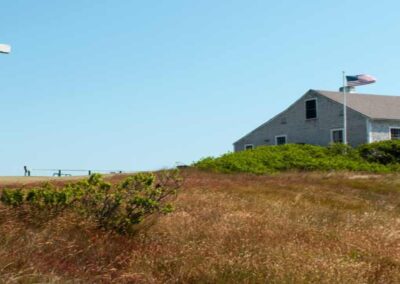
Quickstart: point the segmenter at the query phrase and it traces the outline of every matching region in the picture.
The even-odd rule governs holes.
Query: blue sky
[[[231,150],[233,142],[285,108],[310,88],[336,90],[341,83],[341,71],[346,70],[348,74],[370,73],[379,79],[377,84],[358,88],[361,92],[400,95],[399,65],[400,36],[399,1],[179,1],[83,0],[43,1],[14,0],[2,2],[0,13],[0,42],[12,44],[13,50],[11,55],[0,55],[0,175],[21,175],[23,164],[33,168],[67,168],[145,170],[172,166],[177,162],[189,163],[205,156],[221,154]]]

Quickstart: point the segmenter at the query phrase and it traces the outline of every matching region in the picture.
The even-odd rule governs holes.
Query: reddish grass
[[[183,173],[186,179],[183,189],[176,201],[176,211],[172,214],[160,217],[133,237],[122,237],[99,230],[89,222],[69,213],[43,224],[38,224],[19,218],[11,209],[0,206],[0,282],[84,282],[151,283],[180,282],[231,283],[235,282],[254,283],[308,282],[329,283],[400,283],[400,177],[396,175],[384,175],[370,176],[341,173],[337,174],[315,173],[287,173],[271,176],[258,176],[242,174],[232,175],[215,174],[188,170]],[[111,182],[119,181],[122,176],[110,177]]]

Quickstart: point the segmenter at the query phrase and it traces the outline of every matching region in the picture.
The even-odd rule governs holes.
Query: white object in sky
[[[0,44],[0,53],[5,53],[7,54],[11,52],[11,46],[6,44]]]

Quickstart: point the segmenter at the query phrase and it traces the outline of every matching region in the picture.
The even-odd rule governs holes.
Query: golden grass
[[[288,173],[271,176],[235,175],[216,174],[193,171],[185,171],[186,182],[176,201],[176,211],[172,214],[158,218],[151,227],[145,228],[135,237],[122,237],[98,230],[90,223],[70,214],[66,214],[39,226],[17,217],[13,211],[0,205],[0,282],[61,282],[174,283],[178,282],[225,283],[307,283],[400,283],[400,177],[396,175],[364,175],[313,173]]]

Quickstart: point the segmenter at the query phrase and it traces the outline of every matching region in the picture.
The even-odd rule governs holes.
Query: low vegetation
[[[273,175],[223,174],[192,170],[186,170],[181,174],[185,177],[182,189],[173,203],[175,207],[174,212],[159,217],[133,235],[120,234],[99,228],[97,223],[70,210],[64,210],[41,224],[23,218],[14,207],[0,204],[0,282],[15,283],[197,283],[400,283],[400,178],[397,174],[323,173],[319,172],[281,173]],[[114,187],[121,183],[121,178],[117,176],[106,180]],[[28,191],[29,184],[23,191]]]
[[[276,172],[289,170],[310,171],[322,171],[343,170],[382,173],[394,172],[400,170],[400,141],[384,141],[361,146],[355,149],[341,144],[334,144],[327,147],[308,145],[304,145],[290,144],[278,146],[262,146],[252,150],[226,154],[216,158],[210,157],[205,158],[194,164],[196,168],[225,173],[244,172],[258,174],[272,173]]]
[[[8,181],[8,188],[0,187],[0,283],[180,283],[400,283],[400,177],[396,172],[399,167],[399,141],[389,141],[364,146],[354,149],[341,145],[322,147],[307,145],[291,145],[264,147],[238,153],[230,153],[218,158],[206,158],[195,164],[195,168],[184,169],[179,175],[176,171],[136,174],[129,177],[119,175],[105,178],[94,174],[87,180],[66,183],[65,179],[43,184],[13,184]]]
[[[392,140],[390,141],[384,141],[375,143],[367,144],[358,147],[358,152],[362,158],[369,162],[376,163],[384,164],[385,165],[396,164],[400,163],[400,140]]]
[[[139,173],[127,178],[118,184],[112,184],[104,181],[101,175],[95,173],[87,180],[69,184],[60,188],[48,183],[42,186],[26,189],[4,189],[0,196],[0,201],[5,205],[11,207],[24,220],[39,222],[48,221],[67,210],[93,221],[100,228],[114,231],[120,234],[129,234],[135,232],[135,227],[148,217],[156,213],[171,213],[173,208],[171,204],[166,201],[175,194],[181,183],[181,179],[176,171],[165,171],[158,174],[157,183],[155,174],[147,173]]]

